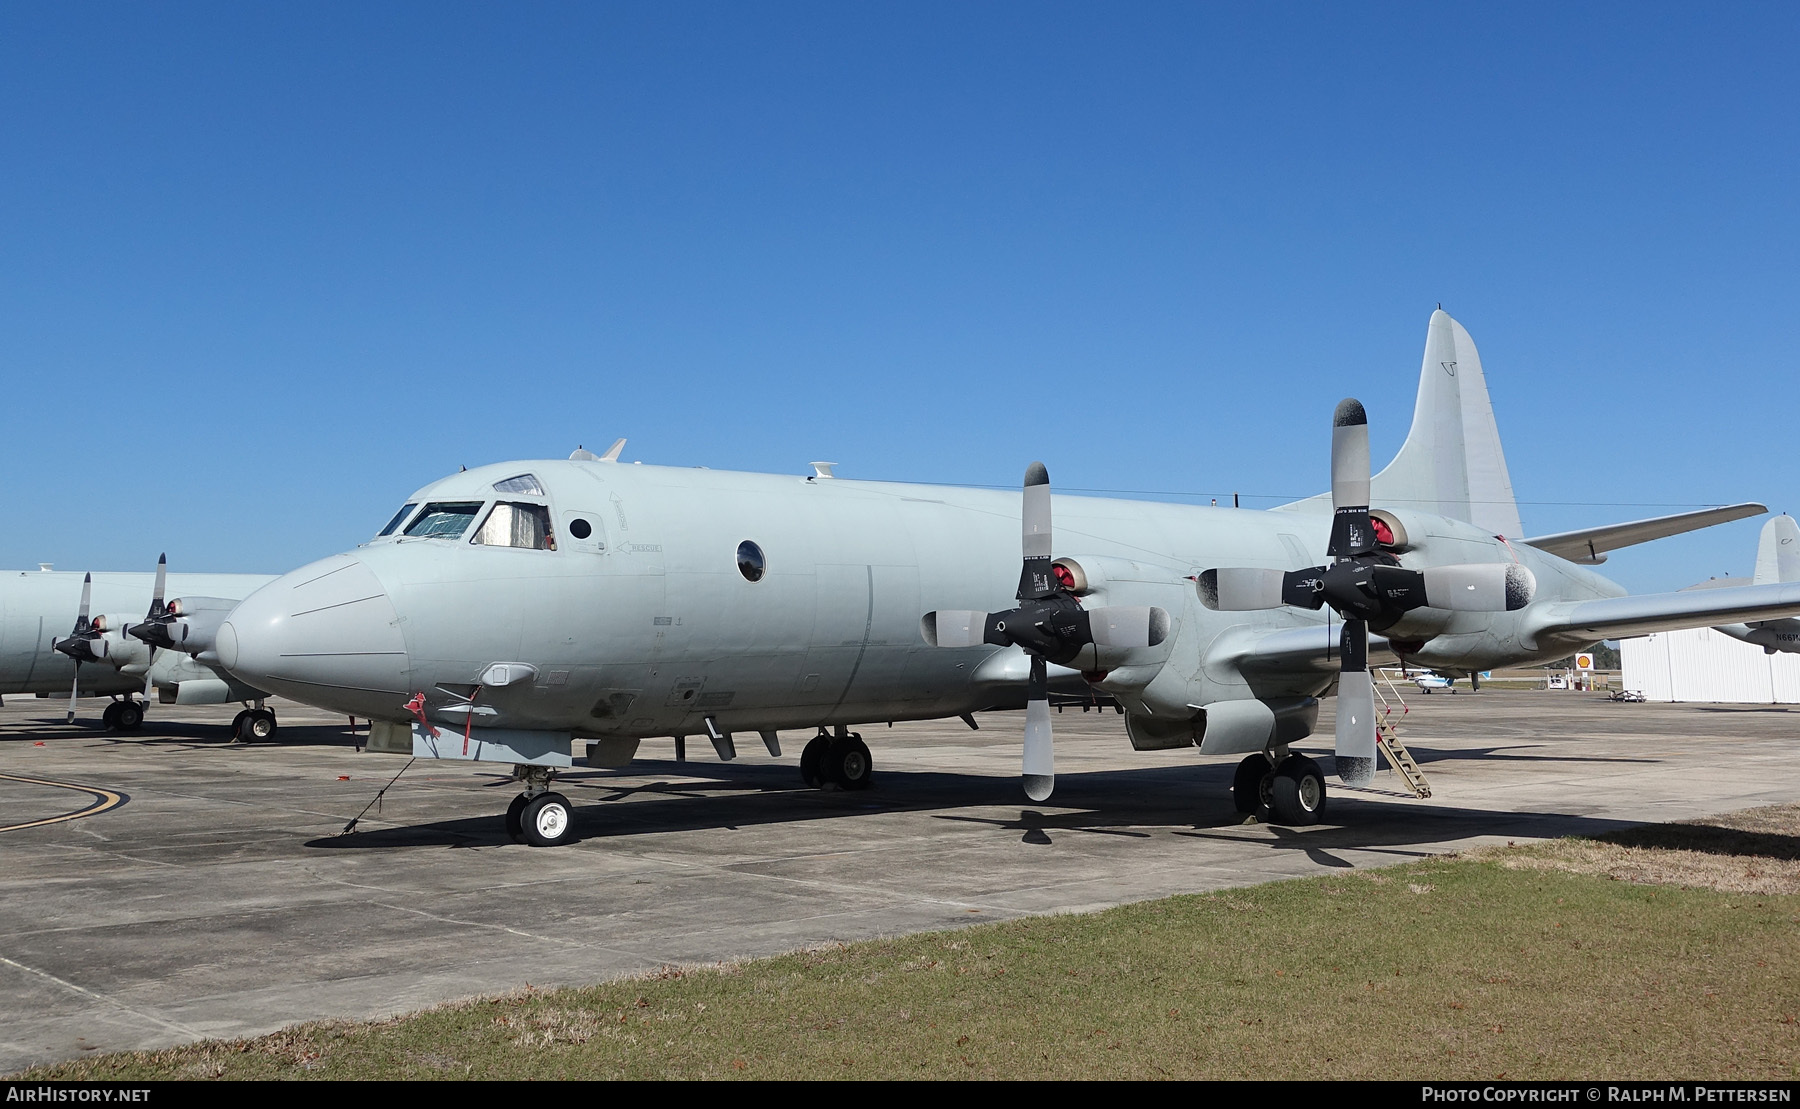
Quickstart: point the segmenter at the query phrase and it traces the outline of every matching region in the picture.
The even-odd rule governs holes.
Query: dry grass
[[[1795,1079],[1800,1068],[1800,894],[1763,891],[1795,862],[1797,806],[1702,823],[1630,830],[1603,843],[1564,841],[1131,905],[1091,915],[1046,917],[811,951],[736,965],[664,973],[587,988],[466,1001],[387,1021],[312,1023],[264,1037],[93,1058],[27,1072],[29,1078],[992,1078]]]
[[[1489,859],[1511,869],[1553,869],[1643,884],[1669,885],[1739,894],[1800,895],[1800,805],[1777,805],[1696,821],[1637,827],[1591,839],[1570,839],[1472,852],[1473,857]]]

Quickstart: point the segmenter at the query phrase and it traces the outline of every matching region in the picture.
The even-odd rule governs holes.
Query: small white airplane
[[[873,758],[854,725],[959,716],[994,707],[1026,707],[1022,773],[1027,796],[1043,800],[1054,786],[1050,702],[1059,695],[1117,707],[1135,749],[1197,748],[1201,756],[1241,756],[1233,792],[1238,809],[1291,825],[1317,822],[1326,803],[1325,770],[1293,748],[1313,732],[1321,697],[1337,695],[1335,774],[1350,787],[1370,782],[1376,761],[1371,661],[1466,673],[1557,658],[1611,636],[1800,615],[1800,583],[1633,597],[1590,569],[1608,550],[1768,511],[1750,503],[1533,538],[1523,535],[1479,359],[1466,331],[1441,310],[1431,316],[1412,428],[1396,459],[1371,478],[1365,410],[1354,399],[1339,403],[1332,422],[1331,493],[1265,512],[1051,495],[1046,468],[1034,462],[1019,493],[844,479],[820,462],[804,477],[618,464],[619,451],[478,467],[425,486],[370,543],[287,574],[248,597],[217,631],[218,658],[241,682],[372,722],[370,749],[510,764],[523,789],[506,814],[508,831],[540,847],[569,841],[574,810],[550,785],[585,740],[589,765],[624,765],[645,738],[707,736],[723,760],[735,756],[735,734],[756,733],[779,755],[779,729],[818,729],[799,759],[806,782],[868,786]]]
[[[1430,671],[1413,672],[1409,676],[1422,692],[1429,694],[1437,690],[1447,690],[1453,693],[1457,692],[1453,684],[1455,678]]]
[[[1754,585],[1800,582],[1800,527],[1792,517],[1784,514],[1770,519],[1762,528],[1752,581]],[[1800,652],[1800,619],[1787,618],[1717,626],[1716,630],[1741,641],[1762,647],[1766,654]]]
[[[110,695],[101,719],[108,730],[131,731],[140,727],[153,692],[161,703],[188,705],[244,702],[247,706],[231,726],[236,739],[268,739],[277,729],[276,715],[263,704],[267,692],[238,681],[218,666],[212,643],[218,627],[238,602],[274,579],[267,575],[219,574],[168,574],[164,557],[154,573],[74,573],[49,570],[0,572],[0,695],[69,693],[68,721],[74,724],[79,696]],[[171,586],[183,596],[164,602]],[[73,629],[58,635],[73,615]]]

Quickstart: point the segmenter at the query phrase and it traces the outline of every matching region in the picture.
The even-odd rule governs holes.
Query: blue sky
[[[410,490],[462,464],[550,456],[628,436],[627,459],[790,473],[830,458],[845,476],[1008,485],[1040,457],[1060,487],[1248,495],[1256,506],[1325,489],[1331,409],[1346,394],[1369,405],[1378,466],[1405,435],[1429,311],[1441,301],[1480,345],[1527,531],[1535,534],[1744,499],[1800,513],[1794,451],[1800,96],[1796,5],[655,4],[8,4],[0,14],[0,367],[6,386],[4,566],[147,569],[164,549],[180,569],[281,571],[367,538]],[[1616,554],[1608,572],[1638,592],[1750,569],[1759,522],[1748,521]]]

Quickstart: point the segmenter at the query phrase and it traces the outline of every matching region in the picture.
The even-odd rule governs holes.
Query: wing
[[[1605,552],[1765,513],[1768,507],[1757,503],[1743,503],[1612,525],[1553,534],[1523,540],[1528,545],[1578,564],[1595,565],[1605,562]]]
[[[1324,673],[1336,673],[1339,668],[1339,639],[1343,625],[1335,621],[1329,625],[1321,624],[1270,631],[1241,626],[1229,629],[1215,639],[1206,654],[1205,666],[1224,665],[1243,671],[1288,672],[1314,670]],[[1368,665],[1395,665],[1400,659],[1384,637],[1370,633],[1368,637]]]
[[[1572,602],[1549,602],[1524,609],[1526,643],[1535,641],[1540,648],[1558,643],[1584,644],[1603,639],[1644,635],[1657,632],[1800,616],[1800,582],[1685,591]]]

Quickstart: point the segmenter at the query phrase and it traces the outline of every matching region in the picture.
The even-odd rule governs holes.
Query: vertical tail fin
[[[1490,533],[1515,538],[1522,536],[1522,527],[1478,353],[1468,332],[1440,308],[1431,315],[1414,418],[1408,437],[1393,461],[1372,479],[1371,499],[1376,506],[1414,509],[1467,521]]]
[[[1753,581],[1757,585],[1800,581],[1800,525],[1791,517],[1784,514],[1768,520],[1761,532]]]

